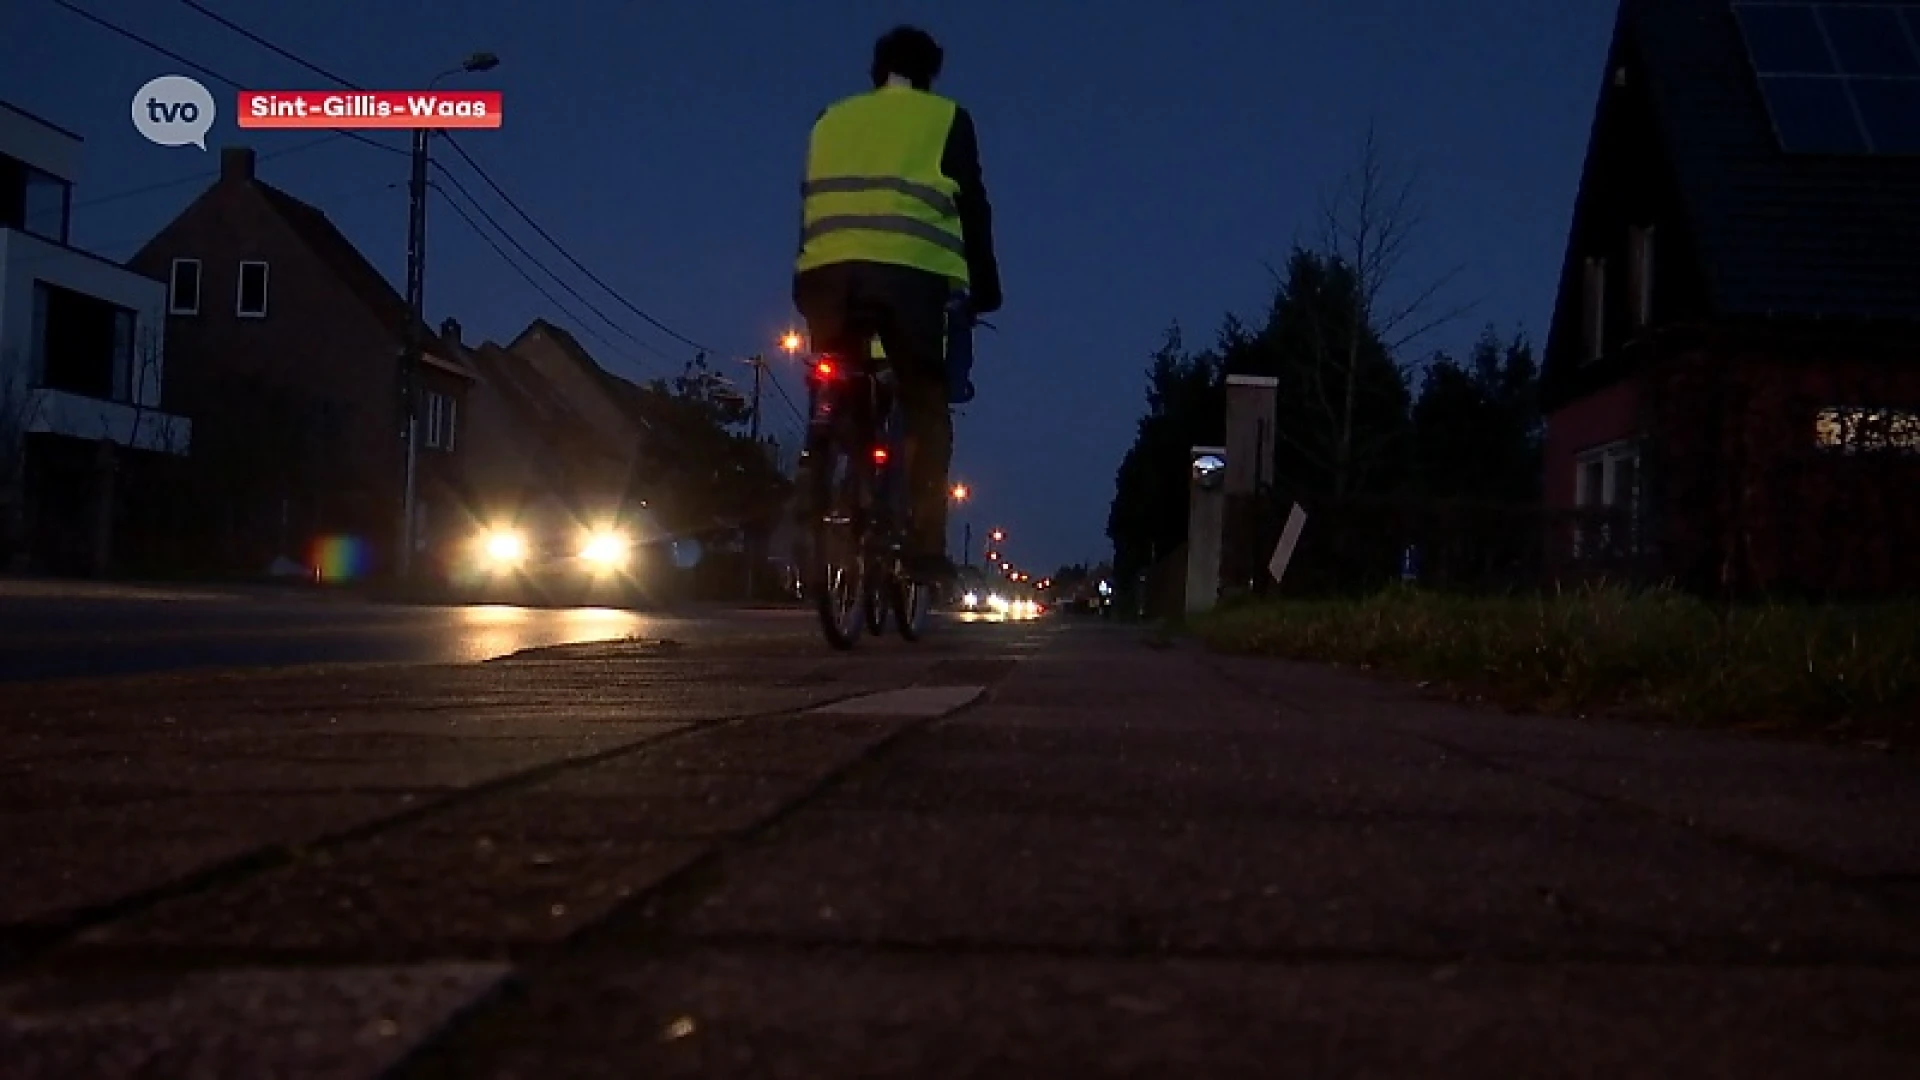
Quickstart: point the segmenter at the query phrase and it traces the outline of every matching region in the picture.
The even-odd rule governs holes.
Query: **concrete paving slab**
[[[1009,814],[965,816],[802,811],[753,847],[727,854],[715,889],[688,915],[683,931],[697,938],[773,938],[846,943],[1017,944],[1024,948],[1430,956],[1517,955],[1833,960],[1920,956],[1920,927],[1897,919],[1858,894],[1798,879],[1771,863],[1722,851],[1685,831],[1632,820],[1560,818],[1380,825],[1286,821],[1137,821]]]
[[[0,1075],[19,1080],[247,1077],[251,1080],[365,1080],[382,1075],[457,1012],[497,984],[507,971],[499,965],[439,964],[430,966],[288,971],[260,970],[52,977],[0,986]]]
[[[1210,818],[1464,821],[1597,812],[1592,801],[1516,774],[1494,770],[1407,738],[1343,738],[1320,742],[1291,735],[1229,738],[1209,730],[1204,738],[1171,728],[1027,726],[954,723],[927,730],[888,756],[885,768],[865,771],[823,796],[820,806],[872,810],[895,809],[945,814],[1010,813],[1172,820]]]
[[[892,716],[920,718],[937,717],[959,710],[979,699],[987,691],[984,685],[959,686],[921,686],[866,695],[816,707],[808,711],[814,714],[826,715]]]
[[[430,796],[394,793],[157,798],[119,804],[31,808],[0,815],[0,925],[49,920],[74,910],[101,905],[148,890],[203,869],[269,846],[299,844],[411,809]]]
[[[447,953],[490,958],[513,946],[561,940],[691,862],[705,850],[698,842],[639,838],[608,830],[506,831],[454,819],[438,818],[375,836],[341,849],[309,853],[288,865],[166,903],[84,934],[79,943],[90,948],[185,951],[256,950],[360,956]]]
[[[876,955],[778,952],[679,954],[584,973],[535,988],[518,1011],[493,1016],[460,1045],[428,1054],[403,1077],[586,1078],[756,1076],[1273,1078],[1277,1076],[1579,1078],[1906,1077],[1920,1050],[1920,977],[1914,973],[1840,969],[1719,970],[1664,967],[1467,967],[1169,962],[1147,959],[967,954]]]

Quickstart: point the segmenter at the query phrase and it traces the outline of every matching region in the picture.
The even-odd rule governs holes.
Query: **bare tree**
[[[123,444],[136,450],[143,447],[142,433],[151,431],[154,437],[150,440],[153,448],[163,453],[174,454],[184,450],[178,424],[160,408],[163,371],[162,331],[150,326],[143,330],[137,343],[130,378],[127,404],[133,412],[133,420]]]
[[[1314,333],[1321,355],[1314,371],[1333,374],[1338,383],[1338,399],[1321,398],[1331,412],[1336,410],[1333,472],[1336,495],[1346,495],[1353,486],[1356,457],[1356,405],[1365,391],[1362,382],[1363,351],[1376,339],[1404,378],[1408,368],[1401,355],[1423,336],[1472,310],[1472,303],[1445,305],[1442,299],[1462,271],[1457,265],[1411,287],[1402,281],[1405,262],[1424,223],[1426,212],[1418,200],[1419,170],[1413,165],[1391,161],[1383,150],[1376,123],[1369,122],[1353,166],[1321,201],[1317,242],[1320,253],[1352,276],[1353,302],[1348,307],[1349,324],[1338,334]],[[1343,355],[1326,355],[1334,341]]]

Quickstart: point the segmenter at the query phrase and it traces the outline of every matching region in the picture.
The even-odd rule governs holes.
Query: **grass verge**
[[[1469,597],[1395,588],[1361,601],[1279,601],[1231,607],[1193,620],[1189,628],[1202,642],[1224,651],[1366,667],[1427,682],[1456,696],[1484,698],[1512,708],[1555,713],[1619,714],[1679,724],[1807,733],[1887,745],[1920,746],[1920,602],[1847,607],[1775,605],[1720,609],[1678,592],[1597,589],[1538,597]]]

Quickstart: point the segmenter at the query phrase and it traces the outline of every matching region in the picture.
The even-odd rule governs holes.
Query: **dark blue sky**
[[[976,0],[970,3],[878,2],[526,3],[521,0],[339,0],[318,5],[205,0],[206,5],[321,66],[374,89],[413,89],[475,48],[498,52],[502,66],[466,85],[505,92],[505,128],[460,136],[487,171],[586,266],[669,327],[734,357],[767,350],[791,319],[788,286],[805,131],[822,104],[863,87],[872,38],[895,21],[918,21],[947,47],[946,91],[976,113],[995,211],[1008,305],[980,346],[979,398],[960,419],[955,474],[975,487],[974,531],[1003,524],[1012,558],[1036,570],[1105,555],[1104,523],[1115,470],[1142,406],[1144,364],[1176,319],[1192,344],[1207,344],[1227,310],[1257,316],[1271,291],[1266,269],[1310,223],[1317,196],[1346,170],[1369,115],[1378,115],[1390,151],[1421,164],[1428,219],[1407,272],[1409,283],[1463,265],[1453,296],[1479,307],[1422,345],[1462,350],[1485,324],[1544,333],[1614,7],[1610,0],[1484,0],[1467,8],[1402,0],[1345,0],[1341,3]],[[143,141],[129,123],[130,94],[151,77],[192,71],[42,0],[0,4],[0,96],[87,138],[74,240],[111,257],[125,257],[192,196],[217,162],[193,149],[163,149]],[[264,178],[322,207],[395,282],[404,268],[405,159],[338,139],[262,163]],[[574,327],[439,202],[430,223],[429,316],[459,318],[472,336],[504,340],[541,314]],[[257,89],[320,88],[320,79],[170,0],[76,0],[81,6]],[[612,317],[679,363],[688,352],[601,295],[442,151],[499,221]],[[223,110],[208,146],[251,143],[264,153],[314,140],[314,132],[238,132],[229,89],[209,82]],[[620,350],[600,354],[610,369],[645,378],[670,364],[588,317]],[[793,427],[785,405],[771,401],[771,428]],[[178,177],[180,185],[129,197],[109,197]]]

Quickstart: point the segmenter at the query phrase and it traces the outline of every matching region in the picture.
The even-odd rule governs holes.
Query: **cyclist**
[[[852,356],[877,336],[897,375],[904,414],[910,501],[904,567],[910,578],[950,585],[956,572],[945,551],[952,431],[945,357],[948,314],[956,299],[965,305],[960,317],[995,312],[1002,299],[987,196],[971,116],[954,102],[930,92],[944,62],[942,49],[926,31],[903,25],[876,41],[870,73],[874,89],[842,100],[823,110],[811,129],[803,194],[802,226],[792,296],[817,350]]]

